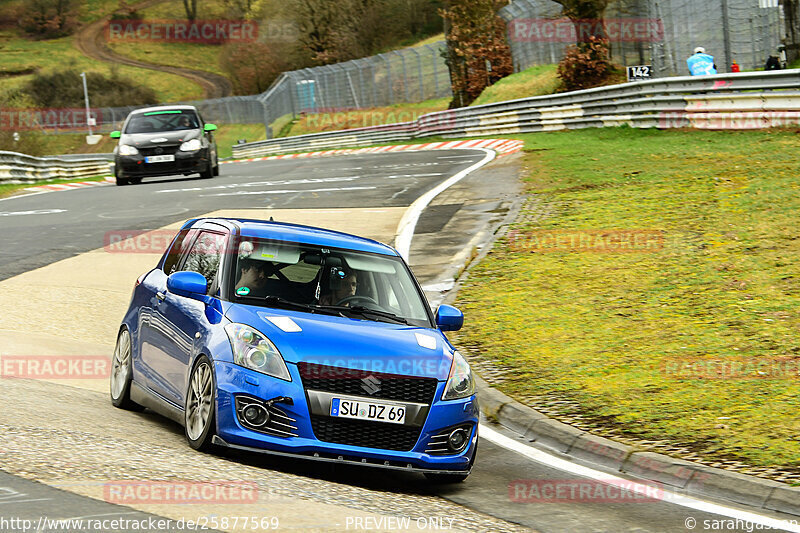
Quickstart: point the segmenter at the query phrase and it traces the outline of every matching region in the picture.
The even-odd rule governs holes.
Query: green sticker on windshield
[[[241,287],[236,290],[236,294],[241,296],[245,296],[249,294],[250,293],[250,289],[247,287]]]

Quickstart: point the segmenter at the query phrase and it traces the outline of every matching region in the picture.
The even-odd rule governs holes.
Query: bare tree
[[[786,27],[785,36],[786,43],[787,57],[790,62],[797,58],[800,53],[800,1],[796,0],[780,0],[783,8]]]
[[[449,69],[452,89],[454,97],[450,104],[450,108],[467,106],[477,98],[485,88],[511,73],[513,69],[510,49],[507,42],[506,27],[505,22],[497,14],[498,10],[506,4],[503,0],[449,0],[441,11],[444,21],[447,46],[445,59]]]
[[[183,0],[184,7],[187,17],[191,21],[195,21],[197,14],[197,0]]]
[[[577,45],[589,41],[590,37],[605,38],[606,34],[603,25],[603,20],[605,9],[612,0],[553,0],[563,6],[563,14],[570,19],[575,27],[577,38]]]

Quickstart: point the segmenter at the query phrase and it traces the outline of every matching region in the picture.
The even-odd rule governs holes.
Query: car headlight
[[[179,150],[185,152],[198,151],[202,146],[202,142],[198,139],[192,139],[181,144]]]
[[[474,378],[468,363],[457,350],[454,354],[453,360],[442,400],[453,400],[465,398],[474,394],[475,390],[475,383]]]
[[[137,155],[139,152],[137,148],[133,146],[121,144],[118,151],[119,155],[130,156]]]
[[[230,323],[224,328],[230,340],[235,364],[287,381],[292,380],[282,356],[276,346],[264,335],[250,326],[237,323]]]

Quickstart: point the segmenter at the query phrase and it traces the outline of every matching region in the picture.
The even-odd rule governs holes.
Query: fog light
[[[461,451],[466,447],[468,440],[469,435],[465,429],[460,428],[451,432],[448,438],[448,446],[452,451],[457,452]]]
[[[243,409],[242,416],[247,423],[254,427],[261,427],[269,421],[269,413],[263,406],[255,404],[250,404]]]

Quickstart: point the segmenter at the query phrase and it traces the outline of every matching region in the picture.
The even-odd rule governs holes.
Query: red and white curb
[[[230,163],[263,161],[270,160],[333,156],[338,155],[367,154],[407,151],[479,148],[494,150],[499,157],[518,152],[524,147],[524,141],[513,139],[478,139],[474,140],[436,142],[432,143],[386,146],[355,149],[343,149],[268,156],[233,160],[220,162],[221,164]]]
[[[106,176],[105,181],[92,181],[72,182],[56,184],[48,184],[25,188],[24,190],[34,192],[49,192],[100,186],[110,185],[115,183],[115,178]]]

